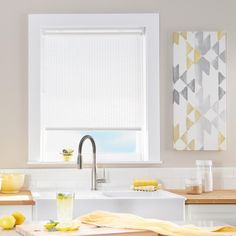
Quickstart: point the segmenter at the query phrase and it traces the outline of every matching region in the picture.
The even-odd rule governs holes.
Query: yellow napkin
[[[80,218],[81,222],[84,223],[98,226],[103,227],[117,228],[124,229],[132,229],[152,231],[162,235],[175,236],[232,236],[236,236],[236,227],[230,226],[226,226],[211,228],[202,227],[198,227],[191,225],[180,226],[171,222],[153,219],[147,219],[134,215],[130,214],[118,213],[114,213],[102,211],[97,211],[89,214],[85,215]]]

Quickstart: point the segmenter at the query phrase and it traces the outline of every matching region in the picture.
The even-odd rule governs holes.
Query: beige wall
[[[194,165],[195,159],[213,159],[216,166],[236,166],[236,108],[236,58],[236,0],[19,0],[0,0],[0,110],[0,132],[1,136],[0,141],[0,168],[22,168],[26,167],[27,152],[27,14],[40,13],[121,13],[160,12],[160,44],[161,52],[160,56],[161,100],[161,155],[164,162],[163,166],[167,167],[182,167]],[[227,31],[227,47],[228,51],[227,56],[227,66],[228,70],[227,83],[228,88],[227,97],[228,151],[222,152],[178,152],[173,150],[172,145],[172,60],[171,33],[177,30],[223,30]]]

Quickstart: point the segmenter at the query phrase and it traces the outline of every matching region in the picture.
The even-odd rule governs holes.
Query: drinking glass
[[[64,222],[69,221],[73,219],[73,215],[74,201],[74,193],[68,192],[59,192],[56,197],[57,203],[57,218],[59,222]]]

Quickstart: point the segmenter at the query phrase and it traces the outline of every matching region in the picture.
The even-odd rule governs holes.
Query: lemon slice
[[[56,226],[58,223],[59,222],[52,221],[51,219],[51,221],[45,224],[44,223],[44,228],[48,230],[49,231],[53,231]]]
[[[64,222],[60,223],[56,226],[56,230],[63,232],[74,231],[79,230],[81,223],[79,220],[74,220],[70,222]]]

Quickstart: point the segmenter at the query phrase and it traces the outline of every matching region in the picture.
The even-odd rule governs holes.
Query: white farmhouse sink
[[[185,206],[185,198],[181,196],[163,190],[159,190],[155,192],[139,192],[128,190],[122,191],[97,191],[77,192],[75,197],[74,212],[74,216],[77,217],[81,215],[89,213],[93,211],[100,210],[116,212],[129,213],[135,214],[143,217],[174,221],[184,221],[185,215],[184,216]],[[35,220],[41,220],[56,219],[56,199],[55,201],[56,193],[54,192],[39,192],[33,194],[34,198],[36,202],[36,211],[37,215]]]
[[[176,198],[177,196],[177,195],[166,191],[160,190],[153,192],[135,191],[129,190],[131,191],[109,191],[103,192],[104,195],[111,198],[128,198],[126,199],[133,198],[133,199],[140,198],[144,198],[142,199],[149,198],[156,198],[161,199],[166,198]]]

